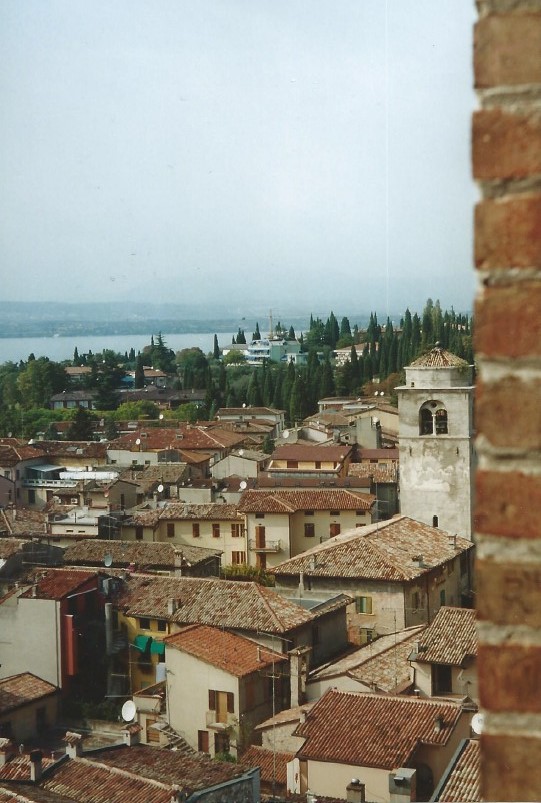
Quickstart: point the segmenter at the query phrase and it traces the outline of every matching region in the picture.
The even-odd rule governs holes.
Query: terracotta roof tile
[[[469,609],[443,606],[438,611],[434,620],[424,633],[419,645],[419,652],[416,658],[417,662],[446,664],[462,666],[464,661],[477,655],[477,647],[476,616],[475,610]]]
[[[136,568],[142,571],[147,568],[160,569],[171,569],[182,564],[194,565],[207,559],[221,554],[221,550],[216,550],[179,543],[123,541],[98,539],[94,540],[83,539],[77,543],[69,546],[64,550],[64,564],[74,564],[103,566],[104,555],[111,554],[113,561],[112,566],[126,566],[134,563]]]
[[[274,664],[284,662],[285,658],[278,653],[270,651],[245,638],[217,628],[201,625],[194,625],[164,639],[167,648],[174,647],[223,670],[237,677],[242,677]]]
[[[0,558],[5,560],[20,551],[21,551],[23,546],[26,542],[26,540],[9,537],[0,538]]]
[[[444,782],[433,799],[447,803],[475,803],[481,799],[480,770],[480,744],[478,740],[468,739],[464,743],[456,760]]]
[[[348,476],[359,478],[362,477],[370,477],[376,483],[398,483],[398,467],[395,465],[381,463],[377,464],[367,463],[350,464],[348,471]]]
[[[444,564],[461,553],[473,548],[473,542],[456,536],[453,544],[448,533],[404,516],[398,516],[390,520],[381,522],[359,529],[349,530],[271,569],[271,573],[279,575],[298,575],[302,570],[306,577],[348,577],[403,582],[414,580],[435,567]],[[421,554],[423,558],[422,566],[413,559]]]
[[[320,460],[341,462],[347,458],[351,453],[352,447],[348,445],[337,445],[333,443],[329,445],[317,445],[319,444],[304,445],[288,444],[277,447],[271,455],[271,460],[286,460],[311,461]]]
[[[294,757],[295,753],[273,751],[260,746],[252,745],[244,752],[239,760],[240,766],[250,767],[259,766],[261,773],[261,780],[263,784],[269,785],[274,781],[281,786],[285,787],[287,783],[287,765]]]
[[[454,367],[468,366],[467,362],[443,348],[437,346],[427,353],[421,356],[412,362],[409,367],[443,368]]]
[[[21,594],[21,598],[30,598],[34,596],[40,599],[44,599],[59,600],[74,592],[94,578],[96,579],[96,589],[97,587],[97,574],[92,571],[87,571],[72,569],[48,569],[46,575],[37,580],[35,594],[31,587]]]
[[[143,428],[124,434],[109,443],[108,448],[114,450],[146,451],[171,450],[181,449],[191,451],[207,450],[214,453],[217,449],[230,448],[242,442],[242,437],[230,431],[217,428],[210,430],[204,427],[187,425],[179,428],[151,427]],[[140,439],[140,445],[135,442]]]
[[[4,714],[20,706],[33,702],[51,694],[57,692],[57,688],[52,684],[29,672],[26,672],[4,678],[0,680],[0,714]]]
[[[462,713],[461,703],[408,697],[341,692],[331,689],[319,700],[306,717],[306,721],[298,726],[293,735],[305,737],[306,741],[297,754],[299,758],[344,763],[391,770],[407,764],[419,744],[446,745]],[[437,718],[441,718],[444,724],[439,730],[435,726]]]
[[[313,488],[315,489],[291,490],[274,489],[264,490],[247,490],[242,496],[238,506],[239,512],[294,512],[298,510],[358,510],[369,511],[375,502],[375,496],[342,488]]]
[[[5,764],[0,767],[0,782],[16,781],[19,782],[30,781],[30,757],[27,752],[21,755],[17,755]],[[52,759],[44,756],[42,759],[42,770],[47,770],[55,763]]]
[[[170,502],[164,506],[160,514],[160,520],[200,520],[223,521],[239,521],[239,516],[236,505],[230,504],[210,503],[202,504]]]
[[[157,577],[146,575],[130,575],[123,591],[117,596],[117,604],[129,615],[171,620],[179,624],[203,624],[237,630],[253,631],[257,630],[269,633],[283,633],[314,621],[316,615],[285,599],[271,589],[252,582],[215,580],[206,578],[172,577]],[[178,601],[179,606],[172,618],[167,612],[168,602],[171,598]]]

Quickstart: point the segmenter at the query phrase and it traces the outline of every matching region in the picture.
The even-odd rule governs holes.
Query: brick
[[[487,270],[492,269],[534,267],[541,267],[541,194],[527,194],[495,200],[484,200],[475,207],[475,263],[478,268]]]
[[[477,559],[475,571],[477,599],[477,616],[480,621],[489,621],[495,624],[504,626],[521,624],[531,627],[541,628],[541,607],[539,603],[539,590],[541,586],[541,565],[517,563],[501,563],[488,559]]]
[[[476,493],[474,517],[475,529],[479,534],[502,536],[510,538],[541,538],[541,523],[538,511],[541,507],[541,478],[517,472],[482,471],[478,469],[476,476]]]
[[[541,647],[534,645],[505,644],[489,645],[480,643],[478,649],[478,680],[481,706],[491,712],[541,713],[541,696],[539,692],[539,678],[541,674]]]
[[[499,109],[478,111],[473,117],[472,144],[473,177],[480,180],[501,179],[518,179],[527,177],[541,172],[541,113],[527,115],[507,113]]]
[[[526,281],[506,286],[487,287],[476,302],[474,338],[474,347],[477,355],[512,358],[541,356],[541,281]]]
[[[481,799],[487,801],[541,801],[541,739],[534,736],[519,736],[512,734],[500,735],[485,734],[481,735]]]
[[[474,64],[475,86],[479,88],[541,83],[541,14],[527,14],[507,15],[493,14],[479,20],[474,29]]]
[[[476,388],[476,427],[478,434],[484,435],[494,447],[528,450],[541,450],[541,381],[537,379],[525,381],[513,376],[508,376],[496,382],[478,382]]]

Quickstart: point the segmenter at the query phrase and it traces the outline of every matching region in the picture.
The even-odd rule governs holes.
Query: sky
[[[223,314],[259,314],[261,310],[342,312],[375,310],[383,314],[421,309],[428,297],[440,299],[443,309],[470,310],[474,291],[472,252],[473,206],[477,196],[470,169],[470,126],[476,102],[472,87],[472,30],[475,19],[474,0],[129,0],[2,0],[0,7],[0,204],[0,259],[3,300],[169,302],[208,307]]]

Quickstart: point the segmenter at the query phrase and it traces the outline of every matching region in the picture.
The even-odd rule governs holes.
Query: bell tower
[[[399,406],[400,510],[403,515],[466,538],[472,538],[472,516],[475,457],[473,445],[473,366],[436,344],[435,348],[406,367],[406,385],[397,388]]]

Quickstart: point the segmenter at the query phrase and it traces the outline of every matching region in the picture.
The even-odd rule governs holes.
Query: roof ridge
[[[87,764],[94,767],[108,771],[110,774],[114,774],[132,779],[144,783],[149,783],[161,789],[168,791],[171,789],[171,785],[167,785],[162,782],[146,776],[140,775],[134,773],[119,767],[107,764],[87,758],[84,756],[80,756],[72,759],[74,761]]]

